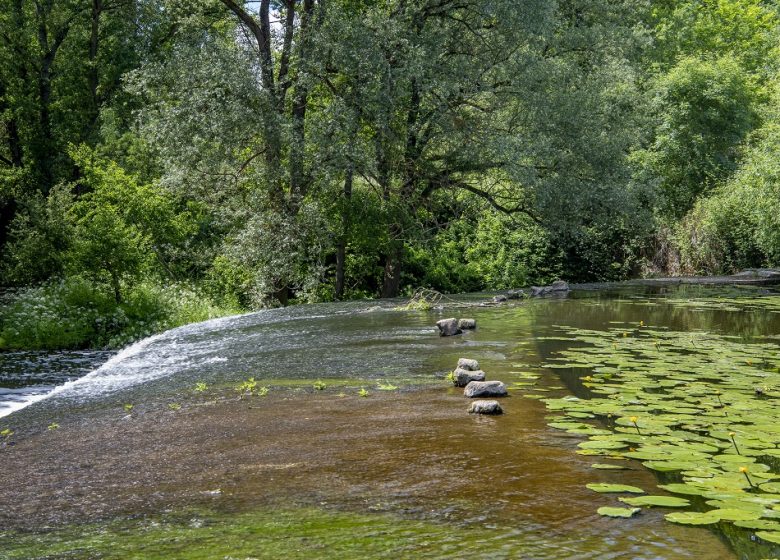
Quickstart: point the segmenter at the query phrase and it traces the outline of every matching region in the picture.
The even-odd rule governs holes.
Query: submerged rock
[[[492,400],[478,400],[471,403],[468,411],[469,413],[490,415],[499,415],[503,413],[503,410],[498,401]]]
[[[464,392],[464,396],[469,398],[488,397],[503,397],[508,395],[505,384],[500,381],[472,381],[466,385]]]
[[[481,370],[470,370],[458,368],[454,372],[454,382],[457,387],[466,387],[470,382],[477,381],[485,381],[485,373]]]
[[[471,318],[463,318],[458,321],[458,328],[465,330],[472,330],[476,328],[476,320]]]
[[[465,358],[459,358],[457,366],[458,368],[471,371],[475,371],[479,370],[479,365],[477,360]]]
[[[440,336],[451,336],[461,334],[462,330],[458,327],[458,323],[457,319],[453,318],[448,318],[437,321],[436,326],[438,327]]]
[[[567,282],[561,280],[557,280],[548,286],[540,287],[535,286],[531,287],[531,295],[536,297],[540,296],[544,296],[550,294],[563,294],[571,290]]]

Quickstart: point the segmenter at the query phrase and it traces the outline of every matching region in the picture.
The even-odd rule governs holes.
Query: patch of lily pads
[[[665,516],[671,522],[688,525],[710,525],[727,523],[751,533],[763,541],[780,545],[780,345],[766,337],[754,340],[703,331],[683,332],[637,324],[610,324],[604,331],[558,327],[561,337],[577,343],[551,357],[545,367],[581,372],[579,381],[589,394],[588,398],[567,397],[544,399],[549,410],[557,413],[550,426],[588,438],[577,445],[579,454],[638,461],[659,476],[659,487],[669,495],[646,495],[620,498],[629,508],[600,508],[599,514],[614,517],[632,517],[640,507],[676,508]],[[685,306],[731,310],[746,308],[780,312],[780,296],[723,302],[702,300]],[[586,486],[598,492],[624,492],[643,493],[641,489],[620,484],[593,483]],[[596,462],[592,467],[608,471],[621,466]]]

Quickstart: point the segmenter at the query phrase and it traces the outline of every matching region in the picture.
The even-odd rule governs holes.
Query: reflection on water
[[[721,540],[707,529],[681,527],[664,522],[663,511],[647,510],[631,521],[604,519],[594,513],[600,505],[614,505],[614,497],[598,495],[583,488],[589,482],[619,482],[655,489],[655,476],[636,463],[627,471],[595,471],[589,467],[595,460],[574,453],[580,438],[548,428],[543,402],[522,395],[529,392],[520,384],[503,403],[506,415],[498,418],[479,418],[464,413],[468,404],[440,379],[462,355],[478,359],[490,378],[524,384],[529,371],[541,376],[531,396],[562,395],[568,392],[558,374],[539,367],[549,355],[569,343],[548,338],[557,333],[556,324],[596,329],[641,322],[674,330],[709,330],[749,337],[770,336],[778,332],[780,313],[675,306],[678,291],[660,295],[636,292],[573,294],[574,298],[536,300],[495,307],[402,312],[374,302],[292,307],[191,325],[150,338],[121,352],[91,373],[61,386],[48,397],[0,421],[18,431],[18,444],[2,450],[9,491],[0,497],[0,525],[18,527],[88,522],[203,503],[224,513],[246,512],[276,504],[324,507],[358,512],[391,512],[404,518],[485,527],[484,547],[501,546],[512,558],[735,558]],[[432,326],[442,316],[475,316],[478,330],[453,338],[439,338]],[[231,387],[251,376],[272,387],[269,397],[237,400]],[[393,393],[378,391],[377,381],[390,381],[402,389]],[[205,395],[193,393],[195,382],[207,383],[213,392]],[[55,435],[41,427],[55,420],[62,426]],[[322,379],[329,386],[324,392],[314,391],[311,382]],[[357,388],[368,387],[369,398],[357,397]],[[122,409],[122,402],[136,406],[131,415]],[[168,408],[172,402],[183,406],[176,412]]]

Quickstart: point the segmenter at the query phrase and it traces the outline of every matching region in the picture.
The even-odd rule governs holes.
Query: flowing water
[[[13,431],[0,450],[0,468],[4,476],[0,507],[0,558],[239,558],[392,557],[725,559],[751,556],[714,531],[665,522],[662,511],[648,509],[630,520],[610,519],[595,514],[599,506],[615,505],[615,498],[585,489],[588,482],[612,482],[654,488],[658,480],[638,462],[621,471],[592,470],[594,458],[575,453],[584,438],[549,428],[543,397],[583,393],[576,377],[543,367],[546,360],[572,343],[556,337],[560,326],[601,330],[641,322],[674,331],[710,331],[752,339],[780,333],[780,314],[768,309],[740,312],[717,306],[685,305],[690,296],[763,297],[764,290],[632,290],[574,292],[567,298],[530,300],[486,307],[449,305],[427,311],[399,311],[396,302],[360,302],[289,307],[190,325],[146,339],[114,355],[84,352],[61,355],[0,353],[0,428]],[[468,416],[467,401],[443,379],[460,357],[477,358],[490,379],[500,379],[512,387],[501,417]],[[440,338],[432,324],[448,316],[472,316],[479,328],[458,337]],[[252,377],[269,394],[240,398],[234,387]]]

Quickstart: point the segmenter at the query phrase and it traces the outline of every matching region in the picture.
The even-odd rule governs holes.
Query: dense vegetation
[[[654,273],[719,273],[780,262],[780,127],[777,35],[780,6],[772,0],[529,0],[277,0],[0,0],[0,282],[6,302],[0,314],[0,347],[116,345],[152,330],[199,318],[275,303],[400,295],[422,285],[449,292],[496,289],[552,280],[613,280]]]

